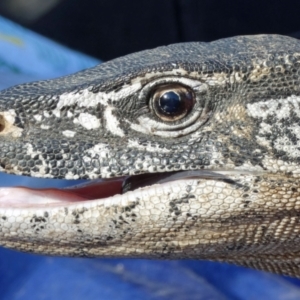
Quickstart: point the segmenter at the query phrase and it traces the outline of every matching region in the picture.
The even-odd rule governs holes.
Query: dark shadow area
[[[6,4],[7,0],[0,5],[0,14],[7,16],[37,32],[70,47],[104,60],[110,59],[133,52],[166,44],[189,41],[209,41],[225,37],[244,34],[275,33],[297,36],[297,32],[300,28],[300,19],[298,15],[300,10],[300,2],[293,0],[282,1],[278,0],[261,2],[246,0],[170,0],[166,1],[156,0],[149,1],[143,0],[126,1],[114,0],[51,0],[49,5],[42,10],[41,0],[30,0],[32,6],[27,10],[20,6],[24,14],[16,13],[18,7],[10,5],[10,10]],[[24,3],[24,0],[13,0],[12,2]],[[34,14],[35,9],[39,11]],[[30,16],[26,18],[26,13]]]

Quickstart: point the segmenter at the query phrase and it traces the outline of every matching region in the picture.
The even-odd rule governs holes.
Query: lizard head
[[[124,194],[108,197],[107,193],[100,202],[70,203],[72,211],[70,232],[64,232],[67,240],[74,244],[82,242],[82,232],[88,229],[89,216],[101,215],[101,237],[96,246],[71,248],[76,255],[108,255],[166,257],[200,257],[231,261],[262,268],[255,258],[246,260],[247,253],[251,256],[256,249],[266,245],[260,256],[271,254],[266,250],[284,241],[288,245],[295,243],[296,235],[276,233],[289,213],[297,214],[296,204],[289,210],[281,194],[297,200],[298,189],[300,125],[299,42],[287,37],[263,35],[231,38],[209,43],[191,43],[177,44],[132,54],[62,78],[25,84],[0,92],[0,167],[3,172],[39,177],[73,179],[104,179],[105,189],[119,181],[121,186],[111,193]],[[40,202],[48,208],[46,215],[56,219],[61,214],[65,203],[50,209],[52,202]],[[81,229],[72,218],[86,214]],[[56,246],[57,254],[72,254],[62,246]],[[49,252],[49,241],[43,236],[45,246],[40,252]],[[262,267],[274,271],[274,260]],[[23,243],[31,249],[35,241]],[[282,247],[276,257],[288,251]],[[281,269],[283,273],[292,274],[291,269]],[[135,239],[135,245],[129,245],[128,239]],[[12,246],[12,237],[5,245]],[[45,213],[45,209],[40,207],[38,212]]]
[[[298,82],[298,42],[290,38],[277,36],[257,36],[232,38],[209,43],[183,43],[132,54],[66,77],[20,85],[0,92],[0,165],[3,172],[49,178],[84,179],[106,178],[136,174],[205,169],[214,170],[252,170],[273,172],[284,171],[293,173],[298,172],[299,149],[297,143],[300,133],[298,96],[300,88]],[[282,42],[288,50],[280,51]]]

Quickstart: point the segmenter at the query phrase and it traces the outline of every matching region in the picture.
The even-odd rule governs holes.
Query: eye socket
[[[165,84],[158,87],[153,91],[152,96],[149,103],[152,109],[159,118],[165,121],[169,122],[173,122],[181,119],[185,117],[191,111],[195,104],[195,95],[192,89],[180,84]]]

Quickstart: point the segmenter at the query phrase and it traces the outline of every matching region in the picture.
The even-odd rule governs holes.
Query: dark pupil
[[[165,113],[170,114],[174,114],[178,113],[181,109],[182,104],[181,102],[181,98],[179,95],[172,91],[169,91],[162,95],[159,100],[159,105],[160,107]]]

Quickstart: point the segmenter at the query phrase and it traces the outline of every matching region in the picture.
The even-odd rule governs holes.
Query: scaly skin
[[[130,175],[191,170],[202,170],[187,178],[178,178],[169,182],[155,184],[104,199],[72,203],[44,204],[27,207],[0,205],[0,244],[24,251],[57,255],[171,258],[195,258],[225,261],[278,273],[300,277],[299,261],[300,257],[300,189],[299,185],[300,133],[300,42],[291,38],[272,35],[230,38],[210,43],[191,43],[172,45],[129,55],[73,75],[53,80],[16,86],[0,93],[0,165],[3,172],[41,177],[75,179],[111,178]],[[194,96],[195,103],[190,112],[182,118],[171,122],[161,119],[151,108],[153,90],[171,83],[188,87]]]

